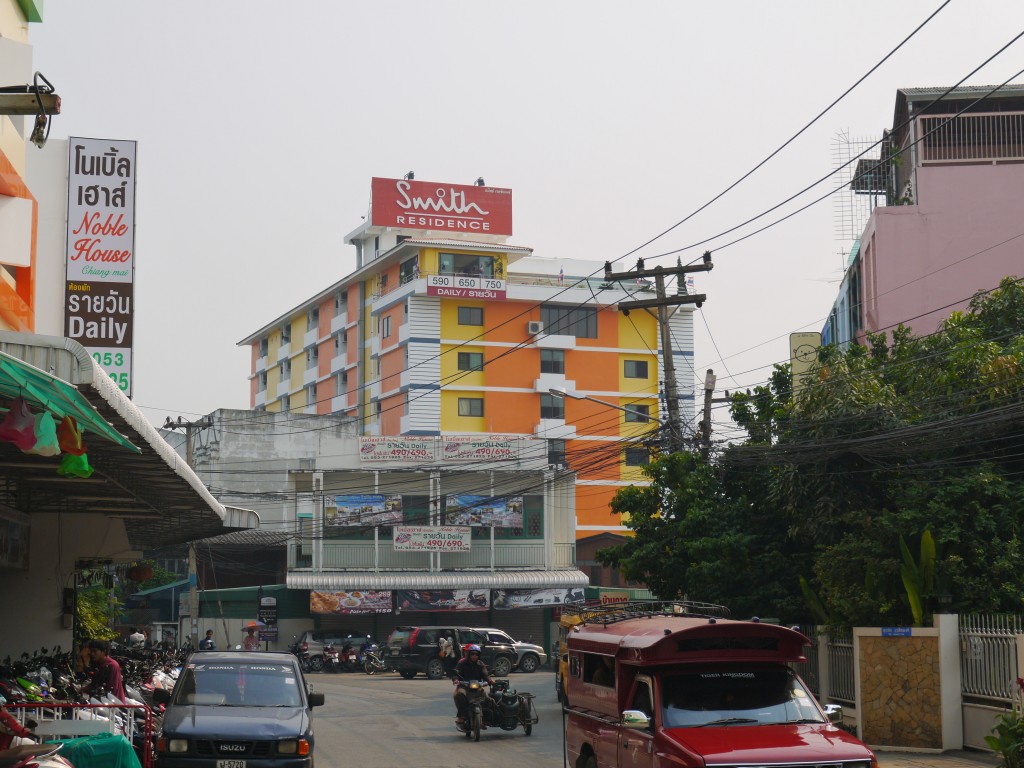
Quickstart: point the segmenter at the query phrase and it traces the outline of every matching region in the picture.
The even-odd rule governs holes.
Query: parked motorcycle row
[[[310,654],[307,643],[301,643],[296,640],[289,647],[289,651],[298,658],[301,667],[304,673],[324,671],[329,673],[352,672],[363,672],[370,675],[394,670],[380,654],[380,645],[368,636],[349,636],[338,646],[330,642],[324,646],[322,655]]]
[[[59,649],[42,649],[31,655],[26,653],[14,661],[9,657],[0,663],[0,764],[23,768],[73,768],[72,762],[61,754],[63,743],[37,743],[73,731],[123,735],[144,767],[153,764],[152,735],[158,731],[163,707],[153,703],[153,691],[158,688],[171,688],[187,653],[182,651],[129,650],[112,645],[111,656],[120,664],[125,697],[122,701],[109,693],[98,695],[87,691],[88,672],[76,672],[74,654]],[[95,727],[82,726],[81,721],[103,721]]]

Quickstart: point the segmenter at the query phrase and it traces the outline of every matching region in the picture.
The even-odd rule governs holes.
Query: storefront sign
[[[469,552],[471,548],[471,531],[468,527],[447,526],[395,526],[393,530],[393,543],[395,551],[426,551]]]
[[[325,517],[324,521],[326,526],[389,526],[403,521],[402,500],[401,495],[358,494],[356,495],[340,495],[333,497],[333,507],[329,498],[325,506]]]
[[[498,498],[469,495],[448,495],[445,501],[445,519],[447,523],[454,525],[508,528],[523,528],[523,497]]]
[[[439,612],[444,611],[474,611],[487,610],[489,606],[489,590],[428,590],[424,591],[396,591],[396,606],[402,610]]]
[[[519,439],[515,436],[493,435],[484,436],[478,435],[461,435],[443,437],[443,460],[447,462],[452,461],[459,461],[514,460],[518,458]]]
[[[492,607],[499,610],[518,609],[523,608],[558,605],[570,603],[582,603],[584,599],[584,592],[581,588],[569,589],[550,588],[532,590],[526,589],[492,590]]]
[[[506,296],[506,284],[504,280],[493,278],[438,274],[427,276],[427,296],[434,296],[504,300]]]
[[[125,393],[131,395],[134,300],[134,224],[136,173],[136,142],[70,137],[69,142],[69,180],[66,251],[65,335],[82,344]]]
[[[310,591],[310,612],[316,614],[365,614],[388,613],[392,612],[392,591],[370,591],[352,590],[334,592]]]
[[[606,605],[629,602],[630,594],[628,591],[622,591],[600,590],[599,595],[600,605]]]
[[[278,638],[278,614],[277,599],[274,597],[262,597],[259,601],[257,619],[267,625],[259,629],[258,635],[260,641],[276,641]]]
[[[501,235],[512,235],[512,191],[508,189],[485,186],[448,184],[400,179],[372,178],[371,225],[377,226]]]
[[[364,462],[393,461],[411,462],[420,461],[427,461],[432,462],[436,460],[436,442],[434,437],[399,436],[395,437],[360,437],[360,460]]]

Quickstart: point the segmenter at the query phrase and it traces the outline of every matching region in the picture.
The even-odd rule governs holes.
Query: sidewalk
[[[914,752],[888,751],[875,750],[880,768],[992,768],[998,764],[999,760],[998,756],[989,752],[953,750],[937,754]]]

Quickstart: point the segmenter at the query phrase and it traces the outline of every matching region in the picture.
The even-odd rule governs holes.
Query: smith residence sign
[[[398,180],[374,177],[372,181],[371,225],[378,226],[496,235],[512,235],[512,191],[508,189],[485,186],[448,184],[402,179]]]

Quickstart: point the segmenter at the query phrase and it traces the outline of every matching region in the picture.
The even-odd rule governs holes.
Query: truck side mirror
[[[324,693],[320,692],[313,693],[308,693],[308,701],[310,708],[324,705],[325,701],[325,697]]]
[[[645,730],[649,728],[650,724],[650,719],[647,714],[639,710],[624,710],[621,716],[621,725],[625,728],[637,730]]]

